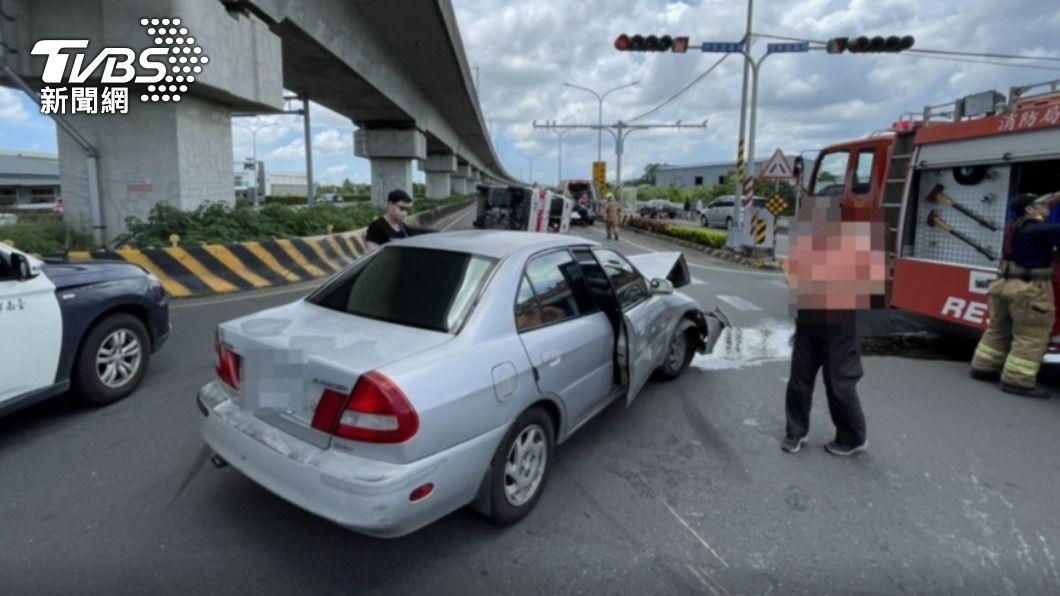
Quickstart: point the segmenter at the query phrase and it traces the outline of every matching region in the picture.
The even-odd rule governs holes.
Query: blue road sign
[[[703,42],[701,48],[702,52],[725,53],[740,53],[743,49],[743,42]]]
[[[807,52],[810,50],[808,42],[802,42],[800,43],[783,43],[767,44],[767,53],[784,53]]]

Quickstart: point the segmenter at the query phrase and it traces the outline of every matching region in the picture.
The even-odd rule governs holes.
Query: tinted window
[[[589,249],[574,249],[573,252],[583,274],[584,278],[593,298],[595,306],[610,312],[614,307],[616,300],[609,278],[595,257]]]
[[[875,155],[875,150],[869,149],[860,151],[859,150],[853,184],[853,192],[859,194],[864,194],[869,192],[871,188],[872,175]]]
[[[549,323],[575,317],[591,309],[592,305],[579,270],[569,253],[565,251],[551,253],[532,259],[527,266],[526,275],[532,286],[541,310],[541,323]],[[574,287],[579,287],[576,295]]]
[[[844,190],[849,157],[848,152],[842,151],[824,155],[820,160],[813,187],[813,194],[819,195],[836,196],[841,194]]]
[[[610,280],[618,299],[620,307],[624,310],[651,296],[647,285],[643,278],[624,257],[611,250],[602,249],[593,251]]]
[[[493,260],[464,253],[400,247],[387,247],[348,271],[307,298],[308,302],[327,308],[402,325],[451,332],[457,329],[469,313],[494,264]]]

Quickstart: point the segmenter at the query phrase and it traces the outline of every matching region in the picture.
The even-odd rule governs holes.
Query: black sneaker
[[[1024,387],[1003,382],[1002,381],[1000,388],[1004,392],[1027,397],[1043,399],[1048,399],[1050,396],[1049,392],[1041,386],[1036,385],[1032,387]]]
[[[824,449],[833,455],[844,457],[850,456],[865,450],[867,447],[867,442],[857,446],[844,446],[834,441],[827,443],[824,447]]]
[[[788,453],[797,453],[806,442],[806,436],[796,439],[785,436],[781,443],[781,449]]]
[[[977,380],[988,382],[993,382],[995,383],[1000,381],[1000,371],[983,371],[972,369],[969,372],[970,378]]]

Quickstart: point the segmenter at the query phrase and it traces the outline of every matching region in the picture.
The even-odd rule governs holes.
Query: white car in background
[[[528,514],[542,493],[554,459],[554,446],[563,442],[616,398],[631,403],[651,376],[670,380],[682,374],[696,352],[709,353],[726,322],[722,313],[706,315],[691,298],[673,289],[691,281],[681,253],[649,254],[627,258],[597,243],[568,236],[501,231],[424,235],[387,244],[344,270],[303,300],[221,324],[217,333],[217,379],[202,388],[198,396],[203,436],[219,466],[229,463],[246,476],[294,504],[343,526],[377,537],[402,536],[469,504],[498,524],[513,523]]]

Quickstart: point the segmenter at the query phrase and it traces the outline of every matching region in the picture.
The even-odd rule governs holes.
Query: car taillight
[[[227,385],[233,389],[239,390],[240,381],[241,357],[230,349],[223,345],[220,339],[219,331],[215,333],[216,371],[219,378]]]
[[[312,422],[313,428],[344,438],[362,442],[391,444],[404,442],[412,438],[419,430],[419,417],[405,395],[388,377],[374,370],[361,376],[351,395],[345,396],[330,389],[325,390],[316,408]]]

